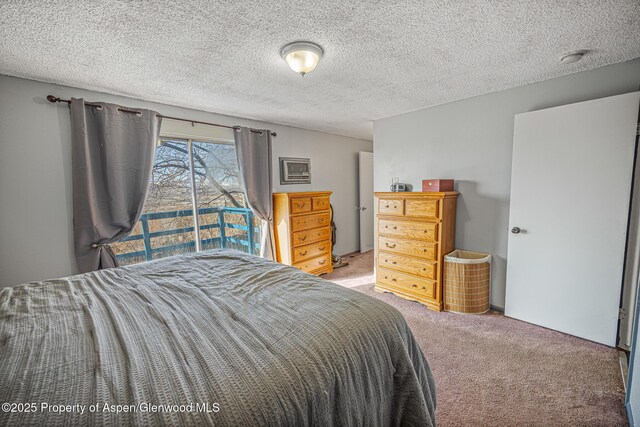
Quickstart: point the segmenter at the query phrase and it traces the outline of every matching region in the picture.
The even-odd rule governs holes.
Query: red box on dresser
[[[433,179],[429,180],[422,180],[422,192],[441,192],[454,191],[454,179]]]

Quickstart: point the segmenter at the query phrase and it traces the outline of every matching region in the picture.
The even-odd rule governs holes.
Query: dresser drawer
[[[388,215],[393,215],[402,216],[404,213],[404,199],[379,199],[378,204],[378,213]]]
[[[406,199],[405,215],[408,216],[414,217],[435,218],[439,218],[439,207],[438,200],[424,199]]]
[[[406,274],[383,268],[379,268],[377,272],[376,280],[388,286],[404,292],[415,294],[419,296],[425,296],[431,298],[435,298],[435,288],[436,282],[429,279],[416,277],[412,275]]]
[[[330,225],[330,216],[328,212],[327,213],[323,213],[306,215],[291,217],[291,228],[293,232],[298,231],[306,230]]]
[[[292,214],[309,212],[312,210],[312,201],[310,197],[306,197],[304,198],[292,198],[290,201],[290,208]]]
[[[322,196],[318,197],[313,197],[312,200],[312,210],[315,211],[320,211],[329,210],[330,208],[330,198],[327,196]]]
[[[400,239],[383,236],[379,236],[379,243],[378,250],[391,252],[419,257],[431,260],[435,260],[436,254],[436,243],[433,243],[425,241]]]
[[[381,267],[393,269],[431,279],[436,278],[436,263],[431,261],[400,255],[384,251],[380,251],[378,254],[378,266]]]
[[[292,246],[299,246],[320,241],[326,240],[330,240],[331,234],[331,229],[328,227],[321,228],[302,231],[296,232],[292,234]]]
[[[331,265],[331,255],[332,254],[328,253],[321,256],[301,262],[293,264],[293,266],[302,270],[306,272],[311,272],[322,268],[326,268]]]
[[[437,230],[438,224],[426,222],[399,221],[380,219],[378,224],[378,233],[404,237],[412,239],[420,239],[429,241],[433,241],[437,240]]]
[[[294,263],[302,261],[307,259],[312,258],[330,251],[331,247],[329,241],[323,241],[303,246],[295,247],[292,251],[292,257]]]

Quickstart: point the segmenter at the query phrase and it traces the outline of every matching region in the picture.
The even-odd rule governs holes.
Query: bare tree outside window
[[[144,261],[196,250],[196,241],[193,212],[192,191],[195,191],[198,206],[200,229],[201,250],[216,248],[231,248],[255,254],[255,242],[259,242],[257,225],[250,210],[246,207],[244,195],[241,189],[235,147],[231,144],[191,141],[191,153],[189,149],[189,140],[161,139],[157,145],[152,179],[143,214],[130,236],[112,246],[121,265]],[[192,189],[190,154],[193,159],[194,185]]]

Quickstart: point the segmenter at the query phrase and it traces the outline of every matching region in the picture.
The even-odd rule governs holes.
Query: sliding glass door
[[[113,247],[120,265],[124,265],[151,260],[182,253],[218,248],[239,250],[250,253],[256,253],[259,240],[257,225],[251,210],[247,208],[241,187],[234,144],[184,139],[174,139],[162,138],[157,145],[152,179],[144,210],[140,220],[131,234]]]

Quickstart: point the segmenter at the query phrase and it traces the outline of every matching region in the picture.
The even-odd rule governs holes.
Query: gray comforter
[[[136,265],[2,289],[0,293],[0,403],[5,403],[0,414],[0,425],[203,425],[262,426],[345,425],[435,425],[435,392],[431,372],[401,313],[385,303],[291,268],[233,251],[208,251]]]

